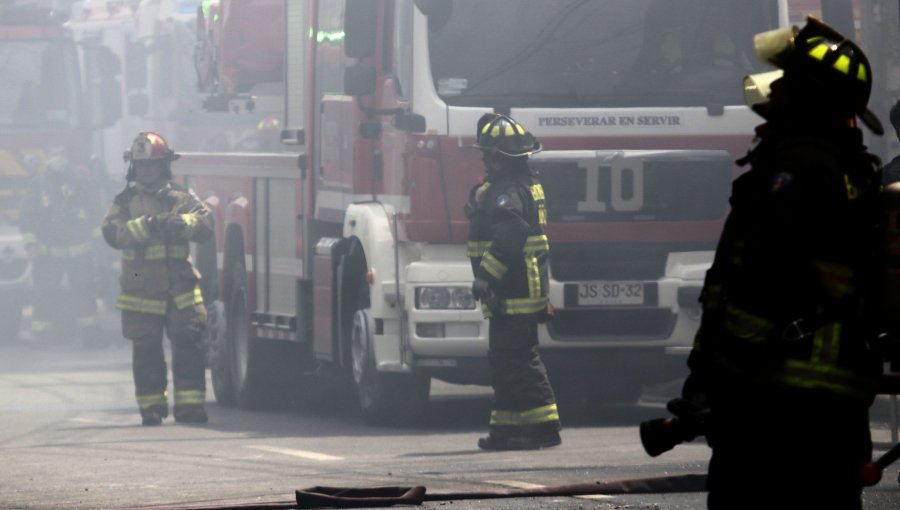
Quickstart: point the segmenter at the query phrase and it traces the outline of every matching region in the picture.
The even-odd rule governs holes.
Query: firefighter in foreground
[[[47,160],[44,172],[36,177],[26,192],[20,212],[19,228],[22,233],[26,249],[33,263],[34,298],[31,328],[33,345],[41,346],[68,341],[71,329],[64,319],[72,320],[85,347],[102,347],[107,341],[100,334],[94,277],[95,242],[99,239],[96,224],[103,212],[97,205],[96,196],[86,176],[77,171],[63,154],[54,154]],[[62,285],[65,278],[68,283],[67,289]]]
[[[199,285],[199,274],[190,260],[188,242],[204,242],[212,234],[212,218],[206,206],[190,191],[172,183],[171,162],[178,157],[159,134],[143,131],[136,137],[125,158],[130,162],[126,188],[117,195],[102,224],[102,233],[111,247],[122,251],[121,293],[116,306],[122,311],[122,334],[133,342],[133,370],[136,397],[144,425],[159,425],[168,414],[167,385],[167,370],[162,341],[165,330],[172,343],[172,364],[174,395],[174,417],[176,422],[205,423],[205,361],[201,346],[201,338],[206,322],[206,313]]]
[[[470,222],[468,252],[475,276],[472,295],[481,302],[485,316],[489,318],[489,347],[488,356],[495,399],[490,421],[490,434],[478,440],[478,447],[487,450],[538,449],[561,444],[559,416],[554,394],[538,352],[537,322],[548,318],[547,296],[549,243],[543,229],[547,222],[543,188],[527,164],[528,157],[541,150],[538,141],[518,123],[507,116],[487,114],[478,122],[475,147],[481,150],[487,174],[486,179],[472,189],[465,210]]]
[[[759,94],[753,110],[767,121],[757,128],[757,145],[738,163],[751,168],[734,182],[729,214],[702,292],[703,317],[688,364],[691,372],[683,387],[683,397],[709,414],[706,433],[712,452],[708,473],[709,509],[771,508],[774,500],[779,508],[809,508],[860,509],[863,484],[860,474],[872,451],[868,414],[875,395],[882,361],[870,349],[877,329],[870,303],[877,286],[880,233],[878,159],[866,151],[857,117],[875,134],[884,134],[880,122],[867,108],[873,73],[861,48],[828,26],[810,17],[802,30],[792,28],[757,35],[755,42],[760,58],[783,72],[767,89],[766,81],[779,73],[746,77],[748,104]]]

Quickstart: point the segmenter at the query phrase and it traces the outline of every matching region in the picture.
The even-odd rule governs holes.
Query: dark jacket
[[[709,392],[713,389],[727,391],[728,381],[739,380],[753,384],[821,389],[864,400],[873,399],[878,363],[868,351],[867,340],[872,334],[867,310],[878,273],[880,229],[879,202],[880,177],[877,158],[867,153],[859,130],[855,128],[818,132],[762,127],[760,143],[738,163],[751,165],[750,170],[734,181],[728,218],[702,292],[703,318],[689,362],[692,374],[685,389]]]
[[[543,188],[535,175],[523,165],[519,169],[498,173],[472,189],[466,208],[470,222],[467,253],[470,258],[476,279],[487,281],[490,289],[500,301],[485,314],[527,315],[546,313],[547,305],[549,243],[543,229],[546,224],[546,209]]]

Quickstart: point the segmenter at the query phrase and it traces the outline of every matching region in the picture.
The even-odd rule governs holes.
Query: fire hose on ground
[[[428,493],[424,486],[401,487],[396,486],[360,488],[318,486],[295,491],[295,500],[225,505],[196,505],[141,507],[141,510],[283,510],[329,508],[363,508],[386,507],[401,505],[420,505],[426,502],[441,501],[482,500],[508,498],[560,497],[639,494],[706,492],[706,474],[684,474],[668,476],[540,487],[524,489],[502,489]],[[648,431],[648,421],[641,425],[642,441],[648,454],[655,457],[684,440],[691,440],[701,434],[690,424],[678,424],[679,418],[651,421],[656,424]],[[884,470],[900,458],[900,442],[877,459],[865,465],[861,474],[865,486],[873,486],[880,482]],[[883,375],[879,393],[896,395],[900,393],[900,374]],[[647,432],[658,435],[658,443],[648,442]],[[673,413],[680,416],[684,410],[676,405]]]

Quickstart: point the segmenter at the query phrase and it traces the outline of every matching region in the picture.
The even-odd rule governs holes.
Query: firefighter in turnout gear
[[[190,191],[172,183],[171,162],[178,157],[159,134],[143,131],[136,138],[126,156],[129,166],[126,189],[117,195],[102,224],[102,233],[111,247],[122,251],[121,292],[116,306],[122,311],[122,334],[133,343],[133,370],[136,397],[144,425],[159,425],[168,414],[167,371],[163,343],[164,331],[172,342],[172,366],[174,393],[174,417],[177,422],[205,423],[205,360],[201,345],[201,338],[207,320],[199,284],[199,274],[189,258],[189,242],[203,242],[212,235],[212,218],[206,206]]]
[[[67,340],[71,326],[65,320],[73,321],[84,345],[89,348],[103,346],[106,340],[100,336],[94,274],[95,243],[100,239],[96,225],[103,211],[97,206],[97,198],[86,176],[71,168],[68,159],[63,154],[55,154],[48,158],[44,172],[36,177],[25,194],[20,213],[19,227],[33,265],[34,296],[31,328],[33,345],[40,346]],[[65,279],[69,286],[62,285]]]
[[[489,318],[489,347],[488,356],[495,399],[490,421],[490,434],[478,440],[478,446],[485,450],[535,449],[560,445],[560,422],[554,394],[538,351],[537,323],[548,318],[549,303],[547,296],[549,243],[543,229],[546,224],[545,200],[541,184],[527,165],[527,157],[541,150],[538,141],[519,124],[507,116],[486,113],[478,123],[476,148],[481,149],[487,173],[486,180],[472,189],[465,210],[470,222],[468,250],[474,273],[473,294],[481,303],[485,317]]]
[[[880,180],[878,159],[866,151],[857,118],[878,136],[884,132],[879,121],[867,108],[873,73],[861,48],[828,26],[810,17],[805,26],[758,34],[754,39],[760,59],[781,69],[773,74],[748,76],[745,81],[748,103],[766,122],[757,128],[757,144],[737,163],[751,167],[734,181],[729,214],[701,295],[703,317],[688,363],[690,370],[682,396],[711,414],[707,438],[712,449],[708,478],[708,508],[733,510],[771,507],[771,494],[778,494],[779,508],[861,508],[862,468],[873,454],[867,413],[876,393],[882,360],[870,349],[876,335],[872,300],[878,288],[880,248]]]

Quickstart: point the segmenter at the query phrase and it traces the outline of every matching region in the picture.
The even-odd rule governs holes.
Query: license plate
[[[577,284],[577,302],[579,306],[602,305],[644,305],[644,284],[640,281],[590,281]]]

